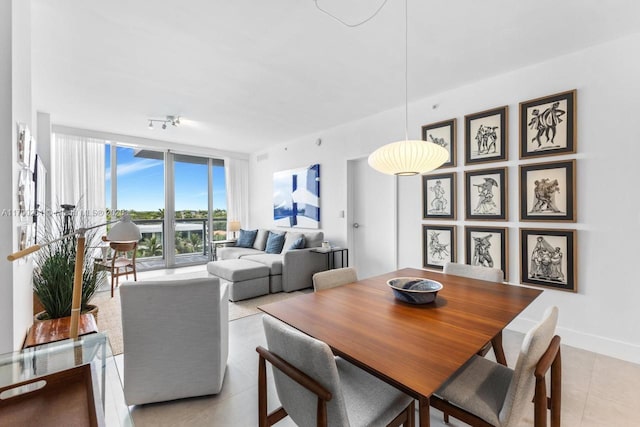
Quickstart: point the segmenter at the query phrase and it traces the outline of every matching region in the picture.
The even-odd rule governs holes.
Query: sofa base
[[[219,278],[221,283],[229,283],[229,300],[234,302],[268,294],[270,290],[269,283],[269,268],[258,263],[247,260],[222,260],[207,263],[207,269],[210,275]]]

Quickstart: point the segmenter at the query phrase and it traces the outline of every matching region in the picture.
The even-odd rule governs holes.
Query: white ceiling
[[[376,18],[357,28],[344,27],[316,9],[313,0],[193,0],[180,2],[164,0],[32,0],[33,86],[34,108],[51,113],[54,124],[243,152],[252,152],[404,104],[404,1],[390,0]],[[413,100],[640,31],[640,0],[409,0],[409,99]],[[353,22],[368,17],[383,0],[319,0],[319,5],[345,20]],[[185,124],[178,128],[148,130],[147,119],[176,114],[185,118]]]

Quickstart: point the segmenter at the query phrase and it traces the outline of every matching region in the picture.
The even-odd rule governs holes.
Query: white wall
[[[25,123],[32,129],[31,93],[30,2],[17,0],[0,0],[0,61],[3,65],[0,70],[0,141],[9,155],[0,156],[0,172],[3,184],[0,188],[0,208],[5,214],[0,217],[0,305],[0,352],[11,351],[20,347],[32,318],[31,263],[27,261],[10,263],[4,257],[17,249],[17,226],[24,220],[15,215],[9,214],[17,208],[17,197],[16,192],[18,179],[17,152],[17,122]]]
[[[554,304],[560,307],[559,331],[564,343],[640,363],[640,311],[637,307],[640,296],[640,281],[636,265],[640,265],[640,200],[638,196],[640,145],[637,123],[640,112],[640,59],[636,53],[640,47],[640,33],[632,36],[481,81],[410,104],[410,137],[419,138],[421,125],[458,117],[458,165],[463,164],[464,115],[509,104],[509,161],[473,167],[508,166],[509,179],[509,222],[468,222],[475,225],[500,225],[509,227],[509,277],[511,282],[519,283],[519,252],[518,227],[547,227],[574,228],[578,230],[578,294],[547,289],[510,327],[522,331],[528,329],[548,305]],[[271,226],[271,181],[273,172],[314,163],[321,163],[321,194],[322,226],[328,239],[340,244],[346,244],[347,224],[337,213],[346,208],[346,160],[366,155],[381,145],[401,138],[403,130],[403,109],[399,108],[299,139],[251,157],[251,227]],[[518,103],[523,101],[577,88],[578,154],[518,161]],[[517,164],[565,159],[577,157],[577,224],[519,223]],[[401,178],[399,186],[399,266],[421,267],[421,177]],[[458,218],[464,218],[463,166],[458,166]],[[466,222],[459,220],[451,223],[458,225],[458,260],[464,260],[463,228]],[[315,146],[316,138],[322,138],[322,145]]]

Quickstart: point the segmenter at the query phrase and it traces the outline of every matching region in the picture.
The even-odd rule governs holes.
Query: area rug
[[[110,289],[106,291],[96,293],[91,303],[97,305],[99,309],[98,316],[98,327],[99,331],[104,333],[108,336],[114,356],[123,353],[122,324],[119,289],[116,288],[113,299],[110,295]],[[231,321],[251,315],[259,313],[258,306],[287,299],[295,296],[304,294],[304,292],[297,291],[289,293],[282,292],[274,294],[270,294],[255,298],[237,302],[229,302],[229,321]]]

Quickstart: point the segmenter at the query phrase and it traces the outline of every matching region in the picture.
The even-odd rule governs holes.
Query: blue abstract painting
[[[274,219],[276,226],[282,227],[305,228],[320,228],[320,164],[315,164],[308,167],[288,170],[274,173],[273,204]]]

